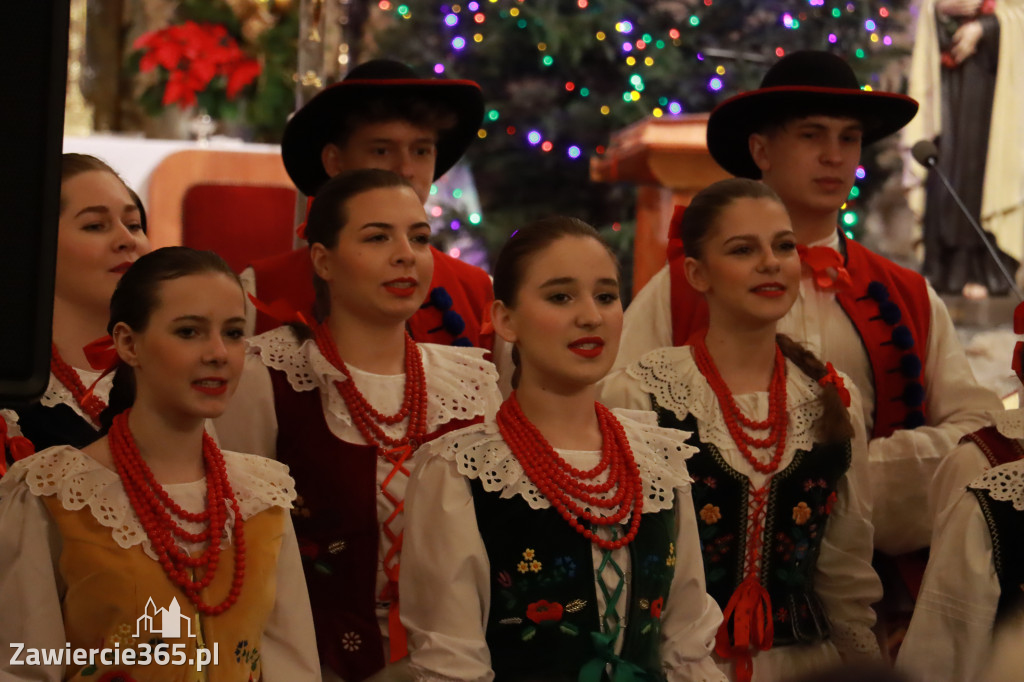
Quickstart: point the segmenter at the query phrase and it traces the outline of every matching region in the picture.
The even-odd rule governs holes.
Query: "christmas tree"
[[[877,81],[881,66],[901,51],[896,45],[908,22],[907,0],[840,2],[830,0],[470,0],[379,0],[377,11],[387,20],[372,38],[377,54],[406,61],[420,73],[475,80],[481,85],[488,105],[479,141],[467,153],[480,195],[482,218],[477,229],[493,254],[508,234],[529,219],[557,213],[574,215],[607,230],[622,249],[627,249],[632,200],[630,187],[593,184],[589,179],[589,157],[602,154],[613,132],[645,117],[707,111],[731,95],[757,87],[768,66],[787,52],[802,49],[830,50],[847,58],[867,88]],[[852,195],[845,226],[855,233],[860,219]]]

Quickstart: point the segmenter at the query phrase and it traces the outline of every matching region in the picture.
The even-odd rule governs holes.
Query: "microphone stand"
[[[928,157],[924,165],[936,173],[955,201],[961,211],[975,230],[1010,287],[1020,301],[1024,302],[1024,295],[1018,287],[1014,278],[1008,271],[1001,260],[997,251],[985,234],[983,229],[972,215],[952,186],[945,174],[938,168],[937,159],[933,157]]]

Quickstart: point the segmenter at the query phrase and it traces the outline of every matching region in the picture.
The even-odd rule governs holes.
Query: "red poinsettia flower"
[[[139,68],[142,73],[159,69],[163,88],[161,102],[164,107],[174,104],[187,108],[196,104],[198,95],[212,88],[221,88],[228,99],[234,99],[259,76],[262,67],[258,61],[247,56],[223,25],[187,22],[144,34],[134,41],[133,48],[140,53]]]
[[[662,596],[651,602],[650,608],[651,616],[656,619],[660,619],[661,617],[664,604],[664,600]]]
[[[556,602],[549,602],[545,600],[540,600],[527,606],[527,618],[535,623],[539,624],[545,621],[560,621],[564,610],[562,605]]]
[[[258,61],[254,59],[243,59],[237,63],[229,75],[226,92],[228,99],[234,99],[241,90],[255,80],[261,74],[261,67]]]

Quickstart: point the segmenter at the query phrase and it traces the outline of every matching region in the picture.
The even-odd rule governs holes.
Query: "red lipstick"
[[[132,265],[132,261],[125,261],[114,267],[108,271],[114,273],[122,274]]]
[[[571,342],[568,347],[571,351],[585,358],[591,359],[599,356],[603,351],[605,343],[601,337],[584,337]]]
[[[751,292],[757,295],[769,298],[777,298],[783,296],[786,292],[786,287],[780,283],[776,282],[772,282],[760,285],[759,285],[751,289]]]
[[[407,277],[405,278],[400,278],[386,282],[383,285],[386,290],[393,295],[401,297],[408,297],[413,295],[417,290],[417,279]]]

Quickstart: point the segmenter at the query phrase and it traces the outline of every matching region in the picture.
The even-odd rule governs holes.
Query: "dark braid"
[[[854,433],[848,409],[844,405],[836,387],[828,383],[824,388],[821,398],[825,410],[818,422],[818,435],[826,443],[837,443],[853,439]],[[784,356],[794,364],[805,374],[817,382],[828,373],[826,367],[812,352],[784,334],[776,334],[776,341]]]

